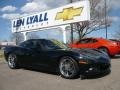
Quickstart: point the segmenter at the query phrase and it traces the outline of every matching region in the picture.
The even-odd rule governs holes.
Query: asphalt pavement
[[[111,70],[111,74],[100,77],[87,78],[82,80],[80,78],[74,79],[65,79],[54,73],[50,73],[44,72],[33,70],[24,69],[24,68],[14,70],[10,69],[5,61],[1,61],[0,64],[0,90],[120,90],[120,57],[116,57],[111,60],[112,65]]]

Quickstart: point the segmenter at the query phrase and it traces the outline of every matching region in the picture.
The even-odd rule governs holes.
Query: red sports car
[[[101,38],[84,38],[86,39],[82,39],[82,40],[75,43],[73,44],[68,45],[73,48],[91,48],[98,49],[104,51],[110,55],[111,56],[113,56],[117,54],[120,54],[120,42],[112,41],[114,40],[109,40]]]

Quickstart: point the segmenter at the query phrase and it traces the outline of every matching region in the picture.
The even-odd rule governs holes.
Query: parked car
[[[0,45],[0,49],[3,50],[4,50],[5,47],[9,45]]]
[[[30,39],[32,40],[28,40],[22,43],[18,46],[9,46],[4,49],[4,53],[6,61],[8,62],[8,66],[12,69],[13,69],[24,66],[36,67],[49,70],[60,72],[61,76],[65,78],[73,78],[79,75],[88,75],[93,74],[93,75],[97,73],[98,74],[110,71],[110,65],[111,67],[110,59],[107,54],[105,54],[102,52],[95,49],[73,49],[69,48],[63,44],[55,40],[37,39]]]
[[[107,53],[108,55],[113,56],[117,54],[120,54],[120,42],[115,41],[111,40],[109,40],[101,38],[84,38],[86,39],[82,39],[82,40],[77,42],[73,44],[68,45],[73,48],[91,48],[98,49]]]

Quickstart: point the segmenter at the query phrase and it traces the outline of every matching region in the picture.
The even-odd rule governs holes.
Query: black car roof
[[[25,41],[39,41],[37,40],[41,41],[50,40],[48,39],[30,39]]]

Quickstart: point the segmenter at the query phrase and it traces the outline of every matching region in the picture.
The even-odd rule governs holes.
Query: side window
[[[85,44],[88,43],[89,39],[84,39],[80,41],[81,44]]]
[[[33,42],[31,41],[27,41],[22,43],[19,45],[26,48],[29,48],[33,47]]]
[[[31,49],[40,50],[44,47],[40,44],[42,43],[38,40],[29,40],[27,41],[26,41],[20,44],[21,48],[22,47]]]
[[[98,41],[94,39],[89,39],[88,43],[94,43]]]
[[[41,48],[40,42],[36,40],[35,40],[28,42],[26,46],[29,48],[33,49],[37,49],[40,50]]]
[[[53,42],[52,44],[50,41],[44,40],[42,42],[43,46],[44,44],[45,49],[49,49],[54,48]]]
[[[22,42],[22,44],[21,42],[19,46],[24,47],[26,46],[26,42]]]
[[[33,45],[34,47],[39,49],[40,50],[42,48],[41,43],[39,40],[37,41],[33,41]]]
[[[98,41],[94,39],[93,39],[84,39],[80,41],[81,44],[85,44],[94,43]]]

